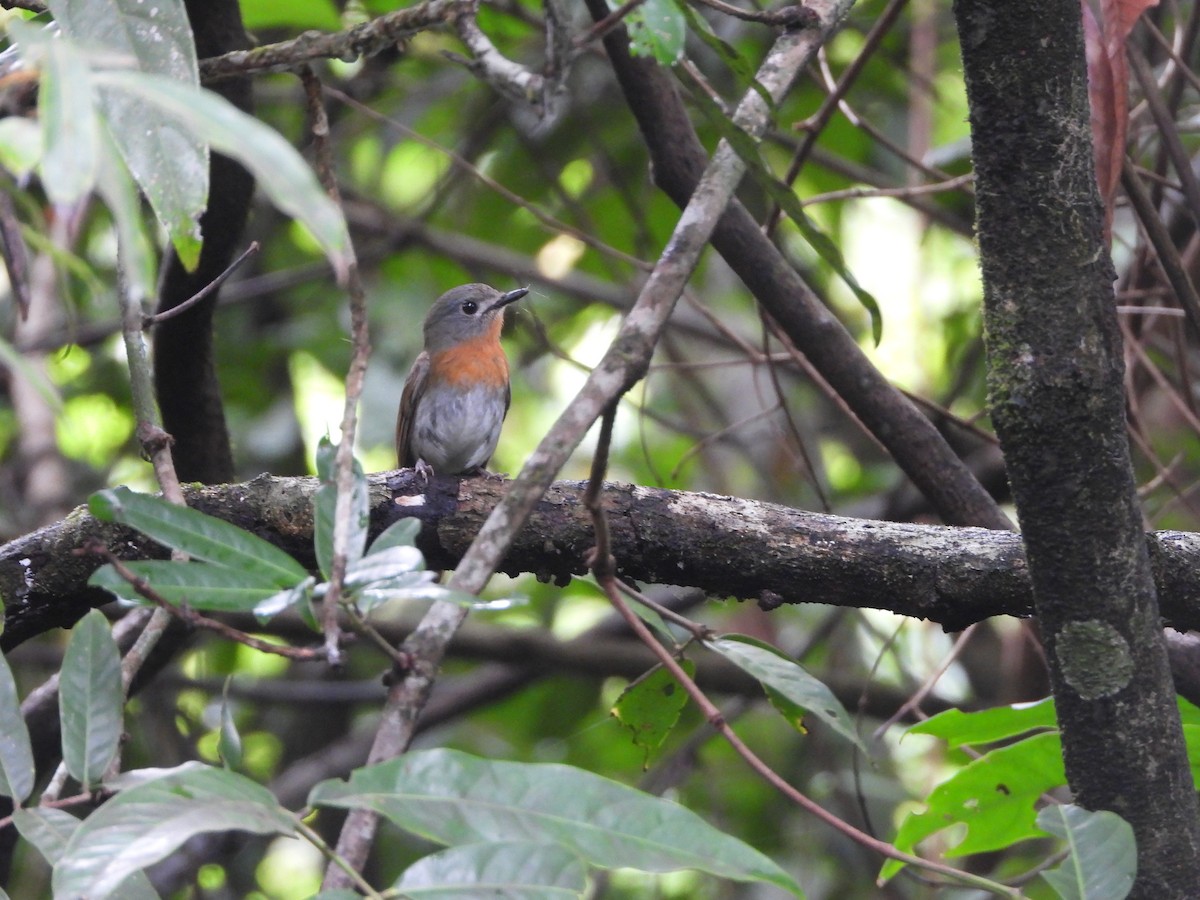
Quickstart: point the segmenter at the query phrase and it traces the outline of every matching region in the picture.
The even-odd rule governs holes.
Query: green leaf
[[[647,0],[643,4],[630,12],[625,20],[630,40],[630,52],[635,56],[653,57],[660,65],[671,66],[682,57],[686,35],[686,24],[683,14],[672,0]],[[609,0],[610,9],[616,9],[618,5]]]
[[[789,875],[755,849],[709,825],[689,809],[588,772],[563,765],[502,762],[478,758],[454,750],[436,749],[412,754],[353,772],[348,782],[333,780],[319,783],[309,795],[309,805],[374,809],[402,828],[440,843],[455,845],[508,840],[517,835],[534,841],[557,843],[600,867],[628,867],[653,872],[696,869],[733,880],[768,882],[799,895],[801,889]]]
[[[300,155],[280,134],[253,117],[244,113],[215,93],[176,82],[164,77],[135,72],[112,71],[92,73],[97,87],[124,92],[156,107],[216,150],[238,161],[252,173],[262,189],[276,206],[305,225],[324,250],[339,279],[344,279],[350,259],[350,246],[347,228],[339,208],[324,192],[311,169]]]
[[[560,900],[582,897],[587,887],[587,871],[578,856],[556,844],[521,841],[503,841],[455,847],[423,858],[408,868],[394,884],[393,889],[412,899],[493,896],[526,900]]]
[[[51,865],[57,864],[71,836],[81,823],[79,819],[64,810],[39,806],[28,809],[18,809],[14,811],[13,818],[14,824],[23,838],[31,843]]]
[[[1132,889],[1137,870],[1136,842],[1132,827],[1120,816],[1110,811],[1092,811],[1073,805],[1053,805],[1042,809],[1035,820],[1041,828],[1067,842],[1069,855],[1059,867],[1042,873],[1042,877],[1066,900],[1122,900]]]
[[[140,197],[109,131],[103,130],[100,136],[96,189],[110,210],[117,228],[119,251],[126,276],[139,299],[155,295],[157,253],[144,227]]]
[[[86,789],[93,789],[99,784],[116,755],[123,727],[123,707],[124,699],[119,651],[106,618],[94,608],[74,626],[61,668],[60,705],[62,751],[67,770]]]
[[[124,486],[98,492],[89,498],[89,509],[95,517],[104,521],[115,521],[135,528],[163,544],[240,575],[244,583],[277,589],[291,587],[308,577],[308,572],[288,554],[266,541],[229,523],[187,507],[178,506],[158,497],[133,492]]]
[[[208,190],[208,148],[205,142],[156,107],[121,91],[99,90],[101,115],[130,172],[139,184],[187,268],[193,269],[200,256],[199,218],[206,205]],[[122,59],[133,59],[139,72],[159,75],[197,89],[199,85],[198,66],[190,23],[181,0],[118,0],[101,4],[86,0],[49,0],[48,4],[64,34],[85,47],[100,48]]]
[[[129,562],[125,565],[135,574],[146,580],[156,592],[172,605],[213,612],[252,612],[261,601],[276,594],[277,588],[250,581],[241,573],[204,563],[150,560]],[[142,605],[153,605],[136,591],[132,585],[118,574],[112,565],[105,565],[93,573],[87,584],[108,590],[121,599]]]
[[[296,821],[263,786],[235,773],[190,762],[172,771],[147,773],[151,779],[124,790],[89,816],[71,837],[53,874],[54,896],[101,898],[117,888],[126,877],[164,858],[195,835],[208,832],[245,831],[260,834],[293,834]],[[135,780],[124,777],[123,784]]]
[[[45,45],[45,57],[38,99],[38,111],[42,125],[43,147],[41,166],[42,184],[53,203],[64,204],[75,202],[90,192],[95,182],[98,163],[98,129],[92,78],[84,58],[72,44],[62,40],[50,40]]]
[[[1019,841],[1043,835],[1035,821],[1035,804],[1043,793],[1066,783],[1058,732],[1037,734],[1010,745],[992,750],[961,768],[929,794],[924,812],[909,815],[900,826],[894,844],[899,850],[911,852],[922,839],[959,822],[966,826],[966,837],[946,855],[958,856],[1006,848]],[[883,867],[882,878],[891,877],[903,864],[889,860]]]
[[[1058,728],[1052,697],[1033,703],[1023,703],[972,712],[952,709],[941,712],[911,727],[909,733],[930,735],[944,739],[952,749],[965,745],[974,746],[1006,740],[1024,735],[1034,730]]]
[[[422,524],[419,519],[409,517],[397,520],[380,533],[371,544],[367,556],[400,546],[414,546]]]
[[[851,741],[865,753],[865,748],[854,727],[853,720],[827,686],[804,670],[799,664],[769,645],[744,636],[727,635],[713,641],[705,642],[706,646],[718,653],[763,683],[764,687],[777,692],[784,699],[810,713],[830,726],[836,732]],[[794,711],[784,710],[790,719],[794,719]]]
[[[313,591],[316,581],[314,577],[310,576],[301,583],[293,587],[285,589],[261,601],[253,608],[252,613],[260,622],[264,622],[294,606],[300,607],[300,613],[307,623],[309,618],[305,613],[312,598]],[[315,630],[320,630],[314,621],[310,623]]]
[[[333,480],[333,456],[337,449],[324,438],[317,452],[317,467],[319,476],[324,483],[314,495],[314,547],[320,570],[327,580],[331,577],[334,548],[333,541],[337,493]],[[353,486],[351,496],[350,531],[346,546],[348,568],[362,558],[368,534],[370,510],[369,488],[360,463],[356,458],[353,462]]]
[[[11,797],[18,806],[28,798],[33,788],[35,769],[28,730],[21,712],[15,683],[6,658],[0,653],[0,795]]]
[[[634,744],[644,750],[643,767],[648,766],[651,752],[659,748],[676,724],[688,698],[687,693],[669,670],[660,665],[630,684],[622,693],[612,709],[613,716],[631,732]],[[689,677],[694,673],[695,663],[685,658],[679,662]]]

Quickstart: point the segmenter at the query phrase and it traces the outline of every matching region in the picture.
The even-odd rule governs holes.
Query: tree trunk
[[[1198,811],[1171,682],[1126,435],[1122,348],[1113,292],[1114,273],[1103,237],[1103,218],[1093,166],[1080,6],[1077,1],[956,0],[955,7],[970,106],[993,416],[1004,450],[1024,540],[1061,728],[1067,777],[1078,802],[1088,808],[1113,810],[1130,822],[1137,836],[1139,865],[1136,897],[1194,897],[1200,878]]]

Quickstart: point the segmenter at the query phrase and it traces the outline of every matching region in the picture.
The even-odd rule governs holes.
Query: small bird
[[[402,394],[396,428],[397,453],[400,467],[414,467],[426,477],[433,472],[445,475],[469,474],[483,470],[493,454],[510,404],[509,367],[499,339],[506,306],[528,294],[528,288],[519,288],[503,293],[485,284],[474,283],[455,287],[438,298],[424,320],[424,348],[410,369]]]

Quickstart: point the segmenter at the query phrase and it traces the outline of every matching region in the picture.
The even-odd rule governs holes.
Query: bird
[[[475,283],[454,287],[435,300],[423,323],[424,348],[408,373],[402,393],[396,427],[396,444],[399,466],[416,468],[426,479],[432,474],[450,475],[473,474],[483,471],[495,450],[511,398],[508,362],[499,340],[506,307],[528,294],[528,287],[502,292],[485,284]]]

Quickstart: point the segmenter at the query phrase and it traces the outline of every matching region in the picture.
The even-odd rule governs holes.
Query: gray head
[[[518,288],[504,293],[484,284],[474,283],[454,287],[436,300],[424,320],[424,345],[426,350],[433,353],[447,349],[461,342],[480,337],[490,332],[498,336],[503,320],[505,306],[525,296],[529,288]]]

